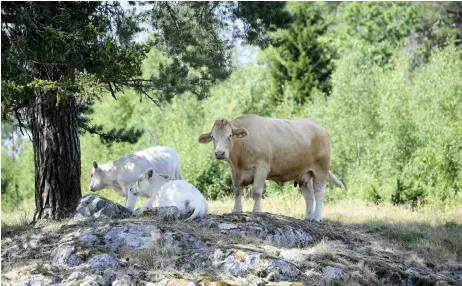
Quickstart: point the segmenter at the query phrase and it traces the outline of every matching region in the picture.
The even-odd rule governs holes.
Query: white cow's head
[[[131,193],[136,196],[149,197],[150,195],[150,190],[157,191],[166,183],[171,179],[168,175],[164,175],[156,174],[153,169],[148,169],[141,174],[137,179],[136,183],[134,185],[130,190]]]
[[[91,173],[91,177],[90,181],[89,190],[93,192],[101,190],[105,188],[111,184],[111,179],[107,176],[103,167],[103,164],[100,164],[95,161],[93,161],[93,167]]]
[[[221,119],[215,121],[211,131],[208,133],[202,134],[199,138],[199,142],[205,144],[210,142],[213,140],[215,150],[214,155],[215,159],[222,160],[229,160],[229,154],[233,147],[233,142],[242,138],[248,135],[247,129],[243,128],[236,128],[229,122],[225,119]]]

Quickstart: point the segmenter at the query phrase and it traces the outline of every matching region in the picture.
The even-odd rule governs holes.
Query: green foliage
[[[333,76],[333,92],[326,108],[322,110],[318,118],[328,129],[332,137],[334,170],[338,171],[355,196],[370,197],[370,190],[374,190],[381,198],[398,203],[410,203],[415,206],[424,202],[427,197],[444,201],[460,198],[460,189],[462,181],[462,171],[461,148],[462,136],[460,130],[461,114],[462,68],[462,51],[452,46],[441,50],[435,50],[428,64],[410,73],[410,61],[404,53],[398,53],[392,60],[390,66],[386,69],[362,55],[362,47],[357,47],[338,63],[338,67]]]
[[[33,128],[24,122],[28,122],[27,113],[38,97],[45,97],[52,102],[56,95],[57,101],[56,108],[60,108],[60,101],[65,98],[77,96],[81,99],[78,104],[80,132],[89,132],[101,135],[103,141],[123,141],[134,142],[140,135],[140,130],[130,130],[114,129],[105,134],[101,125],[91,126],[86,116],[91,110],[90,105],[103,94],[103,88],[107,89],[113,94],[123,86],[131,85],[132,78],[141,75],[141,63],[148,49],[146,45],[131,42],[131,36],[140,30],[134,23],[134,16],[124,13],[119,3],[85,2],[62,2],[57,4],[48,2],[7,2],[2,8],[2,119],[12,122],[17,122],[21,128]],[[114,30],[114,25],[119,30]]]
[[[100,89],[99,78],[84,72],[79,75],[89,92],[82,107],[80,120],[89,124],[95,122],[109,130],[121,128],[152,130],[158,144],[172,147],[179,155],[184,178],[195,185],[209,198],[215,199],[232,193],[228,163],[213,160],[211,146],[197,143],[198,135],[209,131],[215,119],[224,117],[230,120],[248,112],[270,117],[289,118],[313,117],[330,132],[332,145],[332,170],[349,190],[328,189],[326,200],[337,200],[354,197],[377,203],[409,204],[414,207],[431,202],[447,204],[461,202],[462,172],[462,50],[447,39],[455,34],[453,24],[461,19],[447,16],[445,24],[428,33],[430,24],[448,13],[453,4],[442,4],[430,14],[427,8],[437,4],[387,3],[342,3],[338,4],[306,3],[290,3],[288,10],[293,24],[273,34],[272,38],[280,41],[264,52],[269,65],[261,67],[249,66],[233,70],[227,65],[214,63],[219,60],[229,61],[227,54],[212,53],[209,62],[205,55],[210,48],[199,41],[202,36],[205,42],[223,48],[206,30],[223,25],[210,17],[210,26],[198,27],[201,13],[178,10],[185,34],[199,45],[190,51],[184,38],[166,53],[159,49],[151,49],[141,67],[141,78],[154,83],[150,93],[162,109],[146,101],[146,96],[124,88],[114,94],[118,100],[91,97]],[[10,207],[17,203],[16,198],[33,197],[33,179],[32,146],[26,143],[19,157],[14,160],[2,148],[2,204]],[[92,160],[106,162],[152,145],[149,136],[142,136],[138,142],[103,145],[97,137],[87,133],[81,137],[82,170],[81,185],[87,186]],[[266,192],[299,197],[290,183],[281,187],[271,182],[266,184]],[[436,46],[417,66],[415,61],[418,54]],[[124,200],[111,191],[103,191],[104,195],[122,204]],[[319,54],[324,70],[309,64]],[[277,105],[274,100],[276,82],[282,83],[277,92]],[[258,14],[246,24],[260,22]],[[331,52],[335,52],[335,68],[330,58]],[[159,47],[171,41],[164,40],[157,42]],[[11,90],[25,85],[13,83]],[[214,7],[188,3],[206,9]],[[226,78],[214,68],[226,71]],[[243,5],[240,13],[250,14]],[[195,57],[203,66],[194,66]],[[162,14],[159,19],[174,20]],[[21,196],[15,196],[15,184]],[[183,53],[176,58],[173,51]],[[428,42],[424,41],[424,35],[429,35]],[[210,96],[197,96],[209,92]],[[258,29],[248,28],[258,34]]]
[[[345,2],[337,6],[334,16],[336,24],[331,27],[329,37],[332,39],[335,49],[340,56],[345,54],[358,42],[364,42],[368,48],[364,52],[376,62],[383,64],[387,63],[390,58],[398,47],[402,46],[406,43],[411,32],[415,30],[421,18],[421,15],[415,5],[409,2],[363,2],[365,3],[353,2],[351,3]]]
[[[2,210],[13,210],[24,201],[33,199],[34,195],[34,169],[32,144],[29,142],[25,142],[22,147],[18,157],[9,152],[12,146],[8,146],[3,143],[2,145],[1,162],[1,188]],[[15,143],[18,145],[19,141]]]
[[[330,88],[329,83],[329,78],[333,69],[329,47],[322,37],[326,32],[329,24],[326,20],[327,14],[327,4],[319,2],[296,2],[288,4],[288,9],[291,13],[293,21],[289,28],[279,30],[272,35],[272,45],[266,51],[268,66],[268,72],[272,90],[271,95],[276,102],[280,101],[285,89],[291,89],[295,94],[294,98],[298,103],[302,103],[317,89],[318,89],[328,94]]]
[[[134,126],[152,131],[158,145],[164,145],[172,147],[179,155],[181,163],[181,168],[184,178],[195,185],[209,198],[216,199],[233,193],[231,180],[227,163],[214,160],[212,154],[212,145],[198,144],[198,136],[209,131],[215,119],[221,117],[232,119],[244,113],[257,113],[261,111],[267,111],[266,107],[271,103],[264,87],[264,71],[259,68],[248,67],[234,72],[229,79],[212,88],[210,97],[199,102],[193,94],[187,93],[172,99],[171,104],[162,104],[162,110],[151,104],[139,104],[138,99],[128,92],[124,95],[118,95],[119,101],[103,100],[95,104],[95,111],[92,116],[92,120],[110,128],[121,125],[128,127]],[[123,155],[152,146],[148,135],[140,138],[139,142],[133,145],[123,143],[102,148],[101,144],[92,136],[86,135],[81,138],[82,158],[82,186],[87,185],[93,160],[104,162],[115,159]],[[145,63],[145,67],[154,67],[164,60],[153,50]],[[117,197],[112,191],[103,193],[113,199]],[[112,114],[111,110],[128,110],[123,112]]]

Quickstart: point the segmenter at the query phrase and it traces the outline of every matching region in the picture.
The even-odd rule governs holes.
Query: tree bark
[[[81,172],[80,155],[80,147],[76,109],[76,101],[74,96],[67,96],[58,100],[57,93],[50,91],[45,93],[36,93],[34,105],[31,109],[30,120],[34,150],[35,174],[35,194],[36,210],[34,216],[34,221],[42,219],[61,219],[70,216],[74,212],[81,197],[81,191],[80,176]]]

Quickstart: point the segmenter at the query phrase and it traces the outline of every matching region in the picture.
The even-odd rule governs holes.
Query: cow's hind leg
[[[310,220],[318,222],[320,222],[322,218],[322,211],[325,192],[326,183],[325,182],[325,176],[322,176],[322,178],[318,177],[315,177],[313,185],[314,189],[314,195],[316,203],[316,205],[314,213]]]
[[[314,214],[313,208],[314,204],[314,193],[313,184],[311,178],[309,178],[307,182],[302,183],[301,190],[305,199],[306,207],[305,219],[309,220],[313,218]]]

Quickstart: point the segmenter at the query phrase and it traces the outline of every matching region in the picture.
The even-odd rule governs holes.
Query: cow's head
[[[105,188],[109,185],[110,181],[110,179],[105,173],[105,172],[101,166],[101,164],[99,164],[95,161],[93,161],[93,167],[91,173],[91,177],[90,181],[89,190],[93,192],[101,190]]]
[[[199,138],[199,143],[208,143],[213,140],[215,151],[214,153],[215,159],[222,160],[229,160],[229,154],[233,147],[233,142],[242,138],[248,135],[247,129],[243,128],[236,128],[229,122],[225,119],[221,119],[215,121],[211,131],[208,133],[202,134]]]
[[[150,190],[158,191],[164,184],[170,180],[170,176],[164,175],[156,174],[153,169],[148,169],[141,174],[134,185],[130,190],[131,193],[136,196],[149,197]]]

